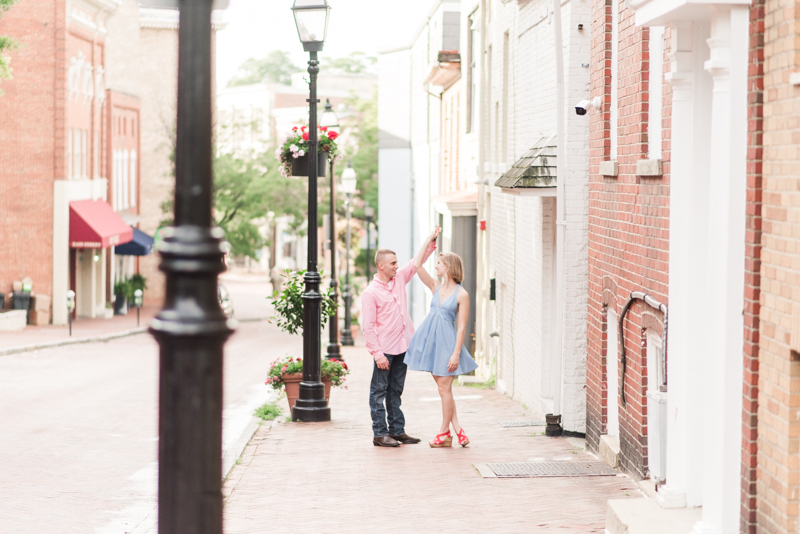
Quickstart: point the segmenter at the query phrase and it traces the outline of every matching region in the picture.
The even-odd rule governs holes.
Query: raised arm
[[[435,238],[438,237],[441,228],[437,227],[432,234],[427,237],[420,248],[414,259],[405,266],[398,270],[396,277],[403,285],[407,284],[413,277],[421,267],[424,262],[429,258],[436,248]]]
[[[425,286],[427,286],[431,292],[435,291],[436,285],[436,281],[427,271],[424,267],[424,264],[430,256],[436,247],[435,243],[442,229],[438,227],[430,234],[421,247],[414,259],[414,266],[418,275]]]
[[[465,289],[459,287],[457,299],[458,304],[457,329],[456,342],[454,352],[451,357],[448,364],[448,371],[453,372],[457,369],[460,361],[460,357],[466,330],[466,326],[469,314],[469,296]]]

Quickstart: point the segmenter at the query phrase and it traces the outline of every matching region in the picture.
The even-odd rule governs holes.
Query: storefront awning
[[[115,254],[119,255],[142,256],[151,254],[154,250],[154,238],[145,233],[137,228],[133,228],[133,239],[129,242],[115,247]]]
[[[99,249],[126,243],[133,239],[133,231],[112,208],[108,203],[102,200],[83,200],[70,202],[70,214],[69,247],[74,248],[92,248]]]

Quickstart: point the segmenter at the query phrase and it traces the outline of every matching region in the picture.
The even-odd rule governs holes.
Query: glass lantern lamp
[[[318,52],[323,50],[325,38],[326,38],[329,14],[331,8],[327,0],[295,0],[294,4],[292,8],[300,41],[303,43],[304,51],[309,52]]]
[[[355,193],[357,184],[357,176],[355,171],[352,166],[352,162],[348,162],[348,164],[342,174],[342,192],[351,197]]]

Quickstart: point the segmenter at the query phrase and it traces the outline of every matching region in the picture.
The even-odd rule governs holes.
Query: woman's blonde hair
[[[440,254],[440,258],[447,268],[447,273],[455,282],[460,284],[462,282],[464,275],[463,262],[459,255],[449,252]]]

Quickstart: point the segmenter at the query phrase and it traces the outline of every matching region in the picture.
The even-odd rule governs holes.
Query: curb
[[[84,343],[104,342],[119,338],[146,333],[149,327],[140,327],[134,329],[108,334],[78,338],[72,338],[36,344],[0,349],[0,357],[26,352]],[[247,323],[254,322],[269,321],[268,317],[257,317],[253,318],[238,319],[238,323]]]
[[[109,341],[115,339],[139,334],[147,332],[147,326],[138,328],[109,334],[79,338],[73,338],[23,346],[15,347],[4,349],[0,349],[0,356],[6,356],[26,352],[71,345],[78,344]]]
[[[225,480],[235,466],[237,461],[262,423],[262,421],[258,416],[253,416],[252,420],[242,432],[238,438],[228,449],[224,451],[222,458],[222,480]]]

